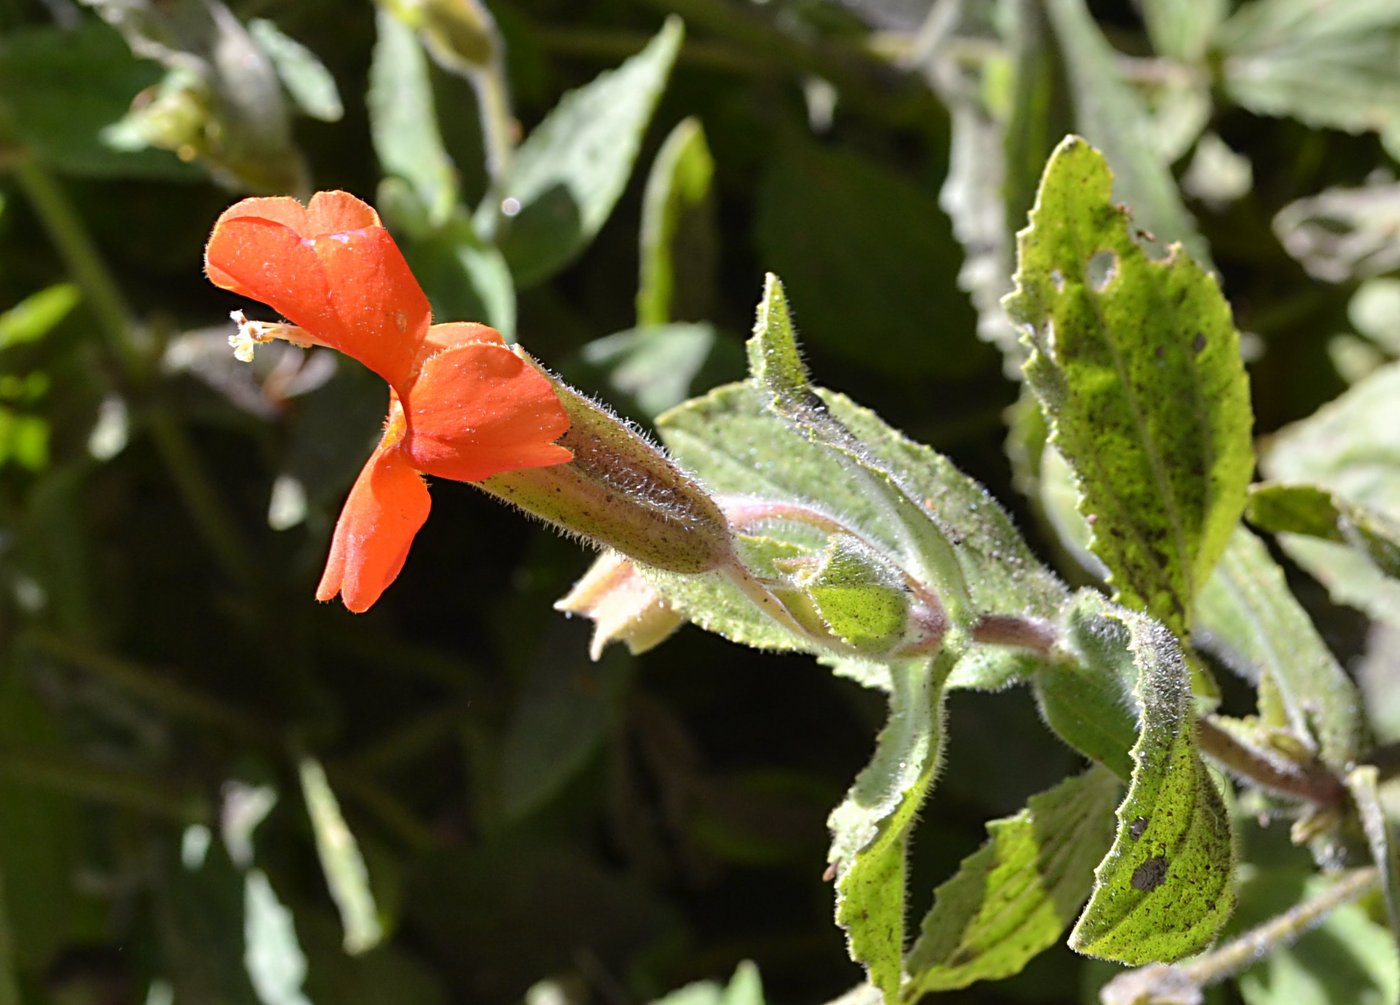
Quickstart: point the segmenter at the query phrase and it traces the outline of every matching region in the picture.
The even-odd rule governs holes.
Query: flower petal
[[[570,423],[550,380],[503,345],[491,342],[468,342],[455,345],[428,358],[404,401],[409,431],[402,446],[416,468],[427,473],[461,481],[477,481],[501,472],[569,462],[572,452],[552,442],[567,430]]]
[[[433,353],[459,344],[474,342],[487,342],[499,345],[506,345],[505,340],[499,331],[487,325],[476,322],[450,322],[432,325],[424,342],[425,348]]]
[[[340,594],[347,609],[360,614],[372,606],[401,571],[413,539],[428,517],[431,502],[428,489],[397,443],[401,431],[391,426],[356,480],[337,523],[327,564],[315,596],[325,602]]]
[[[371,207],[346,193],[328,192],[315,195],[307,208],[288,198],[248,198],[227,209],[217,220],[206,251],[206,272],[214,284],[268,304],[323,343],[356,358],[401,390],[407,386],[431,319],[428,302],[394,242]]]

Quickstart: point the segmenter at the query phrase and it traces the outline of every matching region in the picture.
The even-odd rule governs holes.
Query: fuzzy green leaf
[[[1031,353],[1024,371],[1050,421],[1051,440],[1074,469],[1083,512],[1093,525],[1092,549],[1109,567],[1112,583],[1125,603],[1153,614],[1180,635],[1186,626],[1193,599],[1208,577],[1243,510],[1253,457],[1248,389],[1230,311],[1214,280],[1177,249],[1166,261],[1151,260],[1132,235],[1127,213],[1111,200],[1111,176],[1103,157],[1081,138],[1068,137],[1048,163],[1030,226],[1019,235],[1018,290],[1005,301],[1013,318],[1026,326]]]
[[[1093,887],[1093,867],[1107,851],[1112,837],[1112,809],[1120,788],[1112,774],[1100,769],[1077,776],[1029,799],[1027,807],[1016,816],[988,823],[989,840],[976,852],[963,861],[958,872],[935,890],[936,899],[907,958],[908,983],[904,997],[960,988],[980,980],[997,980],[1018,973],[1033,957],[1056,942],[1074,918]]]
[[[1361,747],[1363,732],[1361,701],[1354,684],[1327,648],[1307,614],[1287,586],[1283,573],[1258,538],[1242,527],[1236,530],[1214,573],[1197,598],[1196,623],[1200,644],[1281,703],[1285,725],[1305,747],[1318,751],[1325,762],[1338,768],[1354,761]]]
[[[310,117],[326,122],[338,122],[343,116],[344,110],[334,78],[314,53],[299,42],[283,33],[274,22],[264,19],[253,19],[248,24],[249,35],[272,63],[280,80],[300,110]]]
[[[905,937],[905,900],[908,840],[919,811],[934,782],[943,747],[942,711],[943,684],[952,661],[946,652],[932,660],[893,667],[889,721],[878,737],[875,754],[828,821],[833,837],[828,859],[838,868],[836,920],[847,932],[850,955],[867,968],[870,982],[884,991],[887,1001],[894,1001],[902,978]]]
[[[1213,938],[1233,910],[1234,856],[1229,819],[1221,794],[1196,750],[1188,668],[1176,639],[1165,628],[1140,614],[1111,605],[1095,593],[1084,591],[1075,600],[1074,613],[1090,631],[1096,621],[1105,637],[1122,637],[1124,644],[1111,653],[1121,677],[1136,673],[1135,695],[1142,728],[1132,752],[1134,767],[1131,785],[1117,812],[1118,830],[1111,850],[1097,868],[1094,893],[1070,936],[1070,946],[1080,952],[1133,965],[1174,960],[1201,948]]]
[[[568,263],[592,241],[611,213],[633,169],[642,138],[680,47],[684,29],[679,19],[671,18],[642,52],[565,97],[520,145],[503,179],[487,195],[474,217],[478,232],[501,248],[520,287],[540,283]]]
[[[676,125],[657,154],[648,177],[643,202],[640,235],[640,270],[636,307],[638,325],[663,325],[675,319],[694,319],[708,316],[708,284],[712,283],[717,242],[710,191],[715,166],[700,121],[690,117]]]
[[[1285,428],[1269,440],[1261,459],[1261,467],[1272,480],[1290,483],[1308,483],[1330,492],[1337,502],[1371,510],[1389,523],[1400,521],[1400,445],[1393,432],[1400,427],[1400,362],[1382,367],[1310,417]],[[1375,618],[1400,624],[1400,582],[1384,574],[1370,555],[1347,544],[1283,533],[1279,540],[1290,556],[1326,586],[1335,601],[1361,608]]]

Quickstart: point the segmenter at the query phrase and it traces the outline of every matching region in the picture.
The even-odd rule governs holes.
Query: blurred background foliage
[[[673,1003],[823,1002],[860,980],[831,918],[824,818],[868,755],[883,703],[803,658],[760,656],[688,629],[652,654],[588,660],[588,628],[550,610],[589,558],[465,486],[443,482],[404,574],[369,615],[311,600],[335,516],[383,416],[380,382],[327,355],[266,346],[252,368],[232,360],[225,313],[242,305],[202,280],[200,250],[215,215],[238,195],[346,188],[377,203],[443,319],[484,319],[638,423],[741,372],[741,347],[765,269],[784,276],[816,379],[849,393],[985,482],[1053,556],[1034,504],[1034,429],[1004,444],[1019,347],[997,304],[1046,153],[1070,129],[1104,149],[1141,226],[1215,265],[1248,341],[1259,434],[1301,417],[1400,353],[1400,185],[1400,13],[1389,0],[1146,0],[1130,4],[1025,0],[491,0],[249,0],[2,0],[0,21],[0,1002],[626,1003],[674,993]],[[954,696],[947,773],[915,852],[914,917],[994,818],[1075,767],[1020,694]],[[1013,979],[959,1000],[1030,1002],[1090,998],[1107,971],[1059,949]],[[1365,624],[1299,580],[1339,656],[1361,652]]]

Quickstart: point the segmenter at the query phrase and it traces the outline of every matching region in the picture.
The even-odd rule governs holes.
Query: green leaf
[[[1070,936],[1070,947],[1085,954],[1134,965],[1177,959],[1205,946],[1229,917],[1234,905],[1234,853],[1229,819],[1220,791],[1196,750],[1189,672],[1177,640],[1161,626],[1143,615],[1107,604],[1098,594],[1086,591],[1077,596],[1076,607],[1086,622],[1098,619],[1105,635],[1117,635],[1126,627],[1126,644],[1113,655],[1119,675],[1137,674],[1135,692],[1142,729],[1132,752],[1134,767],[1131,785],[1117,812],[1119,826],[1112,848],[1097,868],[1094,893]]]
[[[579,385],[606,388],[602,394],[624,414],[653,418],[688,399],[694,388],[709,386],[723,379],[730,379],[742,372],[742,356],[735,341],[720,337],[710,324],[678,322],[659,326],[644,326],[615,333],[591,341],[580,350],[578,361],[562,365],[565,375]]]
[[[966,335],[976,322],[964,295],[955,287],[959,261],[948,222],[930,191],[865,157],[793,137],[783,139],[761,183],[756,234],[765,264],[780,275],[804,304],[805,340],[854,365],[905,381],[918,378],[965,376],[987,365],[990,354]]]
[[[566,95],[519,147],[503,179],[489,192],[475,215],[476,231],[502,248],[518,286],[536,285],[566,265],[591,242],[613,210],[632,170],[640,143],[680,47],[683,31],[681,20],[672,17],[645,49],[615,70]]]
[[[8,30],[0,41],[0,118],[17,139],[55,169],[76,174],[117,177],[198,178],[198,171],[169,152],[155,149],[121,150],[104,141],[103,130],[122,120],[138,93],[157,84],[163,75],[156,65],[134,57],[118,35],[104,24],[87,20],[74,30],[39,28]]]
[[[56,327],[75,308],[82,298],[79,288],[73,283],[60,283],[45,288],[26,297],[0,314],[0,350],[41,339]]]
[[[1144,0],[1141,4],[1142,16],[1155,51],[1159,54],[1189,64],[1199,63],[1204,57],[1214,34],[1229,12],[1228,0]]]
[[[686,118],[673,129],[656,155],[644,190],[640,236],[640,271],[636,305],[638,326],[663,325],[675,319],[696,319],[709,316],[717,246],[711,187],[715,166],[699,119]]]
[[[559,644],[545,646],[524,682],[516,709],[505,729],[499,756],[500,812],[509,821],[518,820],[540,806],[581,769],[607,737],[616,723],[631,679],[632,661],[615,649],[599,663],[578,663],[579,654],[569,651],[572,658],[562,655]]]
[[[1181,242],[1197,262],[1210,266],[1210,251],[1185,209],[1176,184],[1161,152],[1156,123],[1118,72],[1117,56],[1091,18],[1084,0],[1049,0],[1047,7],[1068,77],[1074,106],[1076,131],[1101,149],[1119,181],[1119,195],[1133,207],[1136,224],[1163,242]]]
[[[892,667],[889,721],[878,737],[874,757],[857,778],[845,800],[828,817],[833,840],[828,857],[837,869],[836,920],[847,932],[850,955],[867,968],[870,982],[884,991],[887,1001],[894,1001],[902,979],[905,936],[905,900],[908,840],[917,816],[932,787],[941,757],[944,735],[942,727],[943,683],[951,663],[946,651],[935,659]]]
[[[263,1005],[311,1005],[302,990],[307,970],[307,962],[299,944],[291,911],[281,902],[264,872],[255,868],[247,871],[244,878],[244,902],[245,958],[249,979]]]
[[[1388,0],[1350,0],[1346,3],[1319,4],[1309,0],[1257,0],[1243,6],[1218,32],[1224,92],[1236,102],[1256,114],[1292,117],[1314,127],[1335,128],[1355,133],[1368,131],[1387,132],[1400,126],[1400,62],[1395,58],[1400,42],[1400,8]]]
[[[1252,487],[1248,505],[1248,516],[1254,524],[1276,533],[1286,532],[1300,534],[1351,545],[1371,560],[1379,571],[1390,577],[1400,577],[1400,522],[1370,508],[1352,503],[1335,494],[1313,485],[1290,485],[1266,484]]]
[[[1140,674],[1136,665],[1123,657],[1131,642],[1127,624],[1105,618],[1100,602],[1071,602],[1065,610],[1061,634],[1063,648],[1072,659],[1056,662],[1033,680],[1036,701],[1048,726],[1069,745],[1091,759],[1103,764],[1124,781],[1130,780],[1134,769],[1131,751],[1137,741],[1140,727],[1136,693]]]
[[[1111,570],[1110,581],[1126,604],[1146,610],[1181,635],[1186,626],[1194,596],[1207,579],[1242,512],[1253,459],[1248,388],[1230,311],[1214,280],[1178,250],[1163,262],[1150,259],[1132,236],[1126,211],[1111,201],[1111,176],[1103,157],[1083,140],[1072,136],[1061,144],[1047,166],[1030,227],[1019,235],[1018,291],[1005,301],[1013,318],[1026,325],[1032,352],[1024,370],[1051,423],[1051,440],[1073,467],[1081,496],[1079,509],[1093,525],[1092,548]]]
[[[339,911],[344,932],[344,949],[353,955],[373,948],[382,938],[383,934],[369,881],[367,868],[354,837],[340,812],[339,805],[320,764],[308,756],[300,760],[298,767],[303,795],[314,832],[318,855],[333,899]]]
[[[988,822],[989,841],[962,862],[958,872],[935,890],[935,904],[923,921],[922,933],[911,949],[905,966],[909,976],[903,999],[937,991],[954,990],[982,980],[999,980],[1019,972],[1033,957],[1056,942],[1075,917],[1093,886],[1093,868],[1108,850],[1112,835],[1112,809],[1121,787],[1109,772],[1098,769],[1069,779],[1029,799],[1027,807],[1014,817]]]
[[[447,221],[458,199],[456,171],[441,138],[434,102],[427,58],[413,30],[380,8],[376,13],[376,36],[371,65],[367,102],[372,141],[384,175],[403,180],[427,216],[426,230],[438,227]]]
[[[751,961],[740,963],[728,985],[724,986],[712,981],[698,982],[676,990],[655,1001],[652,1005],[764,1005],[765,1000],[758,969]]]
[[[272,63],[282,83],[300,110],[310,117],[326,122],[337,122],[343,117],[344,109],[333,77],[321,61],[307,48],[281,31],[274,22],[259,18],[248,22],[249,35]]]
[[[1311,484],[1332,493],[1338,503],[1371,510],[1392,525],[1400,519],[1400,446],[1393,432],[1400,427],[1400,362],[1380,368],[1310,417],[1284,428],[1267,442],[1260,464],[1267,477],[1278,482]],[[1360,608],[1378,619],[1400,624],[1400,583],[1383,573],[1367,553],[1343,544],[1283,533],[1279,541],[1292,558],[1327,587],[1334,601]]]
[[[1329,651],[1305,611],[1291,593],[1282,572],[1259,539],[1241,526],[1235,531],[1222,558],[1198,597],[1195,622],[1201,647],[1218,655],[1229,667],[1280,701],[1285,721],[1269,724],[1286,727],[1308,749],[1318,752],[1327,764],[1339,768],[1354,761],[1363,742],[1362,704],[1354,684]]]

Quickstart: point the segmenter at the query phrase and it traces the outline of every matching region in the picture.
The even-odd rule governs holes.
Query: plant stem
[[[266,746],[273,744],[273,737],[264,725],[249,715],[189,689],[148,667],[116,657],[86,645],[63,638],[45,629],[35,627],[25,636],[25,640],[49,655],[115,685],[174,717],[199,725],[213,728],[243,740]]]
[[[133,312],[62,187],[33,159],[21,156],[12,167],[13,174],[75,281],[81,289],[109,350],[128,380],[140,388],[149,382],[153,368],[148,350],[135,336]],[[155,445],[197,527],[229,577],[245,582],[252,580],[252,566],[233,517],[225,507],[185,431],[166,405],[158,401],[147,404],[147,418]]]
[[[21,1005],[21,999],[16,979],[14,960],[14,944],[11,935],[11,924],[5,901],[5,875],[0,871],[0,1005]]]
[[[144,354],[134,338],[129,320],[133,315],[119,287],[108,270],[75,209],[60,186],[46,171],[30,158],[21,155],[12,166],[12,173],[74,279],[81,289],[104,337],[108,348],[128,375],[138,377],[144,374]]]
[[[1327,770],[1313,765],[1298,766],[1293,770],[1287,770],[1244,746],[1207,716],[1197,720],[1197,739],[1201,750],[1226,769],[1249,782],[1285,795],[1323,806],[1337,806],[1346,799],[1346,787]]]
[[[1181,968],[1193,982],[1202,987],[1217,983],[1240,972],[1272,950],[1289,944],[1323,921],[1330,912],[1376,888],[1380,882],[1379,869],[1370,865],[1345,874],[1327,890],[1254,928]]]
[[[181,791],[167,780],[154,779],[145,774],[102,768],[82,760],[11,748],[0,750],[0,775],[18,782],[115,805],[164,818],[181,825],[208,821],[211,815],[203,799]]]

